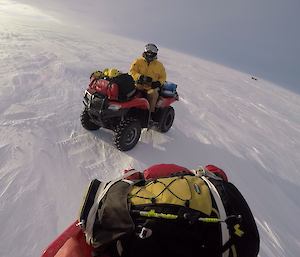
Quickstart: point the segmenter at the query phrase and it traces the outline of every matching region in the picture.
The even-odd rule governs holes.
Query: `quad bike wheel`
[[[162,132],[166,132],[170,129],[172,125],[174,120],[175,114],[174,108],[171,106],[170,106],[160,128],[161,133]]]
[[[81,123],[84,128],[91,131],[93,130],[97,130],[101,127],[100,126],[94,123],[91,119],[89,115],[86,107],[82,110],[81,115]]]
[[[141,125],[138,119],[132,118],[127,118],[119,123],[116,128],[114,132],[113,139],[115,146],[121,151],[127,151],[132,149],[137,143],[140,137],[141,131]]]

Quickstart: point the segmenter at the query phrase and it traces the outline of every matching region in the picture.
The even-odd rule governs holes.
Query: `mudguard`
[[[92,257],[92,252],[95,251],[99,251],[86,243],[85,236],[82,230],[79,226],[77,226],[78,221],[77,220],[74,222],[61,234],[44,250],[41,256],[42,257],[54,257],[58,252],[62,246],[66,243],[69,238],[73,238],[77,240],[84,255],[84,257]]]

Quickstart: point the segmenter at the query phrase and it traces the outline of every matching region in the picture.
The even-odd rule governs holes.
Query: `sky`
[[[89,181],[96,178],[102,181],[107,181],[121,175],[127,169],[134,168],[141,171],[155,164],[172,163],[192,169],[212,164],[224,169],[229,179],[241,192],[247,201],[253,213],[261,236],[260,257],[295,257],[300,251],[300,203],[299,199],[300,189],[300,142],[299,95],[278,85],[262,79],[252,80],[253,73],[245,73],[217,63],[185,54],[166,47],[159,47],[159,59],[164,63],[167,73],[167,80],[177,84],[180,100],[174,104],[175,118],[172,128],[166,133],[143,130],[139,143],[129,152],[120,152],[113,146],[112,132],[104,129],[93,132],[87,131],[80,125],[80,113],[83,108],[83,93],[88,84],[90,74],[95,70],[114,67],[126,72],[135,58],[140,56],[145,42],[95,31],[84,26],[75,28],[68,21],[72,15],[60,9],[60,15],[52,15],[32,6],[20,5],[15,2],[1,1],[0,18],[0,215],[3,220],[0,232],[0,257],[26,257],[39,256],[48,245],[77,218],[82,199]]]
[[[72,24],[76,27],[85,27],[118,35],[148,43],[153,42],[159,46],[171,49],[224,65],[280,85],[300,94],[299,82],[300,78],[300,31],[298,27],[300,20],[300,2],[296,0],[284,1],[260,0],[229,0],[225,1],[195,0],[180,1],[176,0],[158,0],[146,1],[124,0],[97,1],[87,0],[65,1],[53,0],[49,1],[29,0],[17,0],[21,3],[32,4],[47,14]]]

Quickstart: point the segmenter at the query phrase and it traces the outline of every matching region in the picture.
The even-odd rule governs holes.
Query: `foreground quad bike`
[[[125,170],[123,175],[106,182],[96,179],[92,179],[87,188],[78,214],[78,218],[43,251],[41,257],[90,257],[94,256],[111,257],[117,256],[132,257],[177,257],[190,256],[213,257],[257,257],[260,249],[260,238],[256,223],[250,208],[243,196],[235,186],[229,182],[226,173],[221,169],[213,165],[201,166],[194,170],[173,164],[158,164],[150,167],[141,172],[134,169]]]
[[[138,92],[135,96],[121,101],[111,98],[111,90],[115,83],[101,78],[96,81],[99,86],[95,86],[95,82],[91,83],[84,93],[84,107],[81,114],[81,123],[84,128],[88,130],[98,130],[100,127],[114,131],[113,140],[115,146],[121,151],[126,151],[130,150],[136,145],[139,140],[142,128],[150,129],[153,128],[161,132],[167,132],[171,127],[173,123],[175,115],[174,109],[171,105],[174,101],[178,101],[179,99],[175,84],[166,82],[165,85],[175,85],[175,89],[169,94],[164,93],[164,87],[160,90],[158,100],[156,106],[154,115],[151,116],[150,108],[148,100],[144,97],[142,97],[142,92]]]

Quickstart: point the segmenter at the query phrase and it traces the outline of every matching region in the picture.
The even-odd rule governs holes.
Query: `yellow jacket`
[[[161,85],[165,82],[166,78],[166,74],[165,69],[163,65],[160,61],[156,60],[153,61],[148,64],[148,63],[145,58],[141,57],[141,58],[136,59],[131,66],[129,71],[134,80],[137,81],[141,75],[151,77],[153,82],[160,81]],[[141,90],[144,89],[148,90],[151,89],[151,85],[144,85],[136,84],[137,88]]]

